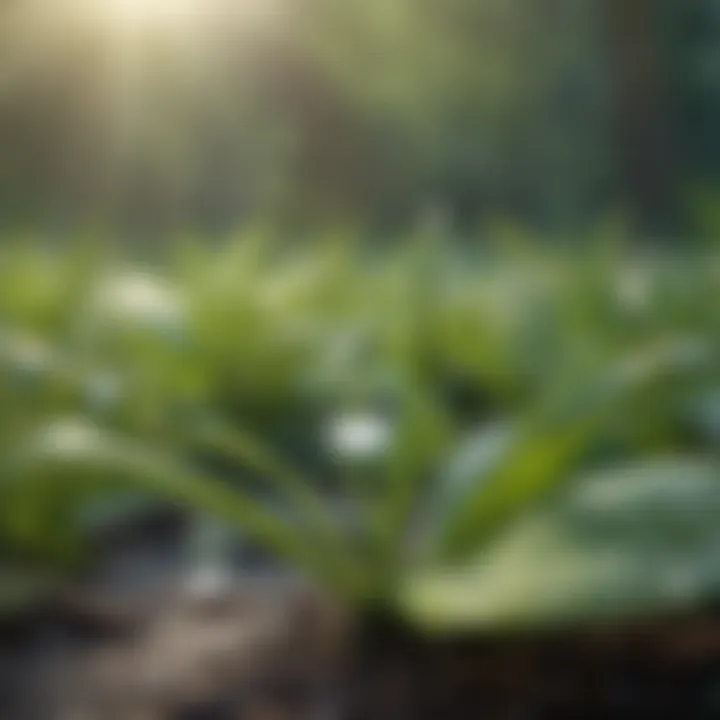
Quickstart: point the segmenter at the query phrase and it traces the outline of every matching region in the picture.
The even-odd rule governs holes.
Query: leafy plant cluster
[[[720,262],[711,255],[683,260],[665,256],[640,256],[607,244],[575,252],[516,243],[461,253],[427,235],[380,253],[341,240],[300,250],[282,249],[251,233],[219,247],[180,242],[163,263],[141,265],[98,246],[52,251],[33,243],[6,243],[0,251],[0,582],[4,602],[16,602],[46,579],[83,563],[93,528],[152,500],[219,517],[356,606],[399,614],[429,630],[520,627],[691,606],[712,597],[720,580],[720,536],[714,519],[720,506],[720,468],[714,447],[720,428],[720,379],[717,357],[720,322],[714,303],[720,284]]]

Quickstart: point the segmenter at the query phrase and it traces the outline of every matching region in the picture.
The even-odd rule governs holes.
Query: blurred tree
[[[674,14],[677,46],[675,70],[681,108],[682,134],[681,138],[685,161],[685,168],[691,176],[705,183],[717,184],[720,171],[720,141],[716,130],[720,121],[720,8],[715,0],[687,0],[676,5]]]
[[[347,97],[371,119],[394,149],[391,163],[379,165],[378,176],[395,178],[393,203],[417,213],[425,202],[440,202],[467,225],[493,214],[519,214],[534,222],[557,227],[592,213],[593,205],[602,203],[607,171],[605,152],[607,113],[606,81],[602,61],[602,37],[593,2],[560,0],[444,0],[374,0],[349,7],[327,0],[307,0],[303,26],[305,41]]]
[[[679,169],[675,87],[671,67],[673,49],[669,36],[669,22],[668,3],[655,0],[603,0],[608,28],[609,56],[612,68],[615,117],[615,146],[618,157],[619,180],[617,184],[620,198],[629,204],[641,233],[664,234],[677,232],[680,226],[678,189]]]
[[[445,207],[460,230],[499,216],[512,216],[544,229],[572,232],[618,204],[630,204],[642,228],[656,232],[677,228],[683,180],[720,173],[720,146],[713,129],[720,110],[720,67],[715,62],[718,13],[713,0],[370,0],[346,4],[335,0],[294,0],[274,23],[261,29],[230,18],[223,0],[208,0],[208,12],[182,37],[128,39],[109,27],[71,16],[49,0],[9,0],[0,7],[0,210],[6,223],[12,216],[68,226],[95,219],[148,235],[190,226],[207,231],[223,230],[251,216],[270,216],[286,224],[346,220],[383,228],[409,225],[428,205]]]

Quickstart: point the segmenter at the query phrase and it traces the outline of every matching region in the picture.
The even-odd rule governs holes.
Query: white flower
[[[106,279],[96,288],[92,309],[104,319],[134,322],[154,326],[174,326],[183,321],[183,309],[179,294],[172,285],[149,273],[133,272],[119,274]]]
[[[390,422],[385,418],[376,414],[368,413],[339,415],[332,419],[327,428],[327,442],[332,452],[346,458],[359,459],[376,457],[386,452],[390,445],[392,430]]]
[[[78,419],[67,419],[58,421],[46,427],[39,437],[39,447],[41,451],[59,455],[69,456],[80,454],[97,446],[100,436],[98,428],[91,424]]]
[[[631,268],[622,273],[618,278],[615,287],[615,297],[621,307],[631,313],[641,313],[647,310],[652,302],[653,284],[651,274],[639,268]]]

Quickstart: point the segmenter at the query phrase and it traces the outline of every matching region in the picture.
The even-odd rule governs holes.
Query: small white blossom
[[[81,420],[73,419],[68,419],[55,422],[47,427],[41,434],[39,438],[39,446],[42,451],[66,455],[72,455],[83,452],[97,445],[99,438],[99,431],[95,426]]]
[[[327,442],[332,452],[346,458],[359,459],[377,457],[388,450],[391,440],[392,430],[390,422],[380,415],[368,413],[339,415],[329,422],[327,430]]]
[[[618,278],[615,287],[615,297],[621,307],[631,313],[641,313],[647,310],[652,302],[653,284],[651,274],[639,268],[631,268],[622,273]]]
[[[148,273],[124,273],[105,279],[96,291],[92,307],[95,312],[105,319],[134,322],[157,326],[175,325],[183,321],[183,309],[179,293],[168,283]]]

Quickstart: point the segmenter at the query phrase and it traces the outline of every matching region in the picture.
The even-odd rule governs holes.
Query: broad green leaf
[[[494,421],[479,429],[474,430],[461,439],[451,453],[445,466],[440,468],[437,481],[429,494],[426,512],[427,531],[431,542],[438,540],[437,533],[442,533],[449,518],[466,502],[469,495],[480,490],[484,483],[492,480],[494,471],[516,446],[520,429],[518,423]]]
[[[403,589],[401,604],[420,623],[439,631],[465,631],[473,629],[526,628],[576,622],[585,623],[676,609],[691,609],[717,596],[720,586],[720,463],[702,458],[669,458],[644,461],[591,474],[507,527],[489,546],[466,565],[419,574]]]
[[[441,532],[439,551],[443,555],[457,557],[468,554],[517,513],[537,501],[559,484],[569,479],[584,455],[609,427],[617,414],[626,412],[642,399],[644,393],[655,392],[662,387],[662,381],[677,374],[695,370],[709,360],[705,345],[691,340],[680,340],[652,348],[622,361],[587,381],[567,387],[527,417],[489,464],[478,469],[477,483],[468,485],[468,491],[459,497],[445,518]]]

